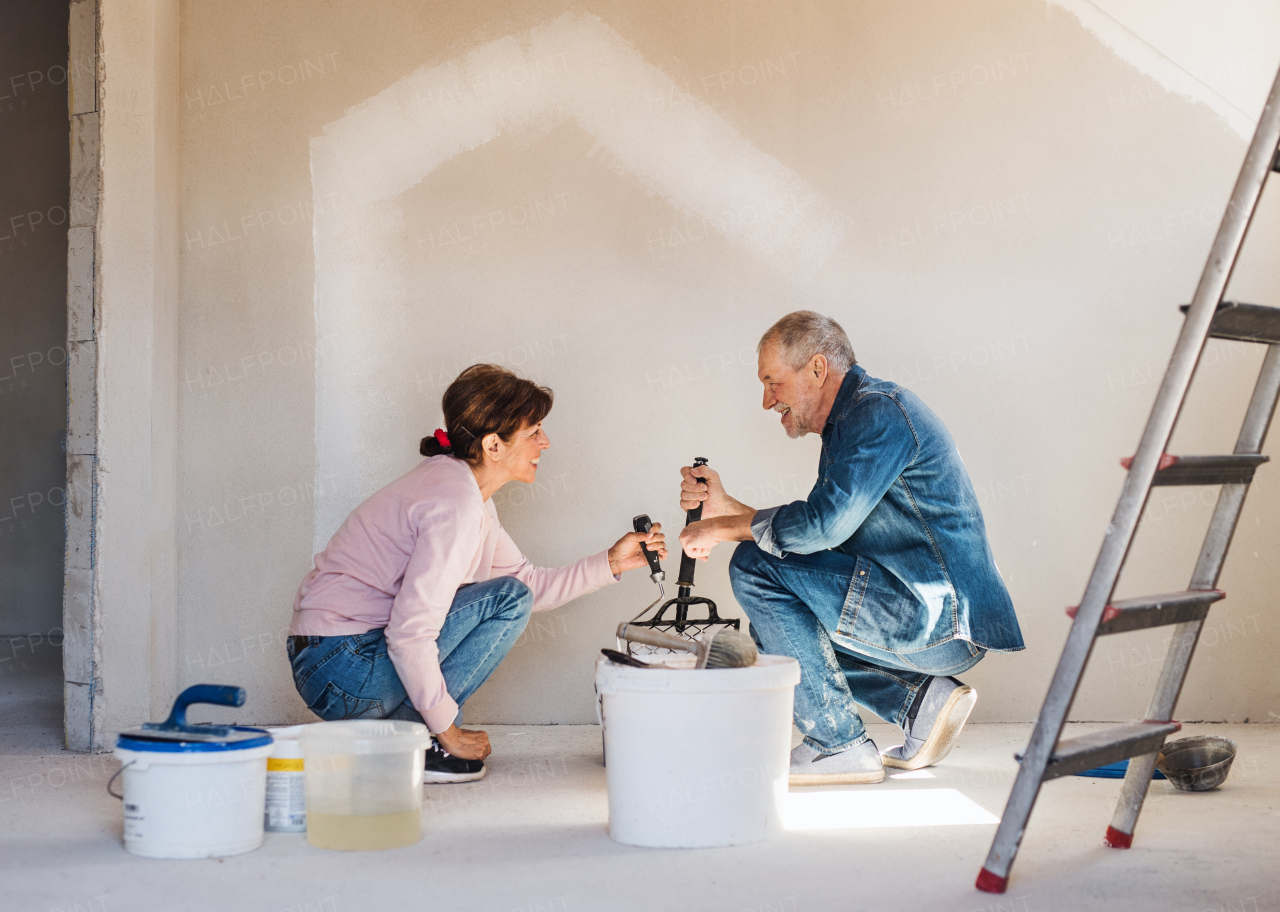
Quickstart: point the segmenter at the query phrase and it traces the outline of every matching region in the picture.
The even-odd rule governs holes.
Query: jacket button
[[[861,576],[865,576],[866,575],[866,571],[865,570],[863,571],[859,571],[859,575]]]

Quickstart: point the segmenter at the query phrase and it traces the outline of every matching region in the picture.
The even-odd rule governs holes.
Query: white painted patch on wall
[[[346,493],[317,501],[314,546],[318,552],[362,495],[387,478],[369,434],[392,418],[398,395],[382,386],[379,368],[393,315],[405,305],[404,265],[391,259],[400,248],[403,217],[397,198],[445,162],[513,130],[548,129],[571,119],[596,140],[591,156],[605,155],[610,167],[687,215],[701,217],[729,240],[797,285],[805,286],[842,242],[847,222],[792,170],[758,149],[708,104],[683,93],[669,76],[645,61],[632,45],[593,15],[570,12],[522,34],[499,39],[442,64],[420,68],[348,112],[310,141],[313,197],[338,202],[316,212],[314,224],[316,338],[338,338],[337,350],[317,364],[316,417],[317,478]]]
[[[568,13],[522,36],[502,38],[443,64],[417,70],[354,109],[311,142],[313,186],[350,191],[358,207],[392,197],[416,185],[442,163],[511,129],[537,125],[549,128],[571,118],[599,143],[592,154],[606,153],[613,167],[680,210],[700,216],[731,240],[802,285],[821,266],[843,239],[844,219],[788,168],[756,148],[704,101],[687,96],[664,72],[646,62],[630,44],[594,15]],[[749,221],[738,216],[744,210],[758,214]]]
[[[1252,138],[1257,121],[1229,100],[1118,20],[1092,0],[1046,0],[1050,4],[1068,11],[1116,55],[1154,80],[1168,92],[1179,95],[1194,103],[1204,104],[1222,119],[1229,128],[1246,141]]]

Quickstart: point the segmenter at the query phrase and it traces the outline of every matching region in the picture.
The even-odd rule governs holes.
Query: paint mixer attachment
[[[665,600],[662,584],[666,574],[660,568],[658,554],[641,545],[651,570],[651,578],[659,585],[660,597],[643,610],[628,626],[669,633],[693,641],[710,640],[721,627],[740,629],[740,620],[720,618],[715,603],[707,597],[691,595],[697,560],[682,552],[677,597]],[[633,518],[635,531],[648,532],[651,525],[647,514]],[[702,506],[700,502],[694,509],[687,511],[685,525],[701,520]],[[708,612],[706,618],[689,618],[689,609],[695,605],[705,605]],[[694,467],[707,465],[707,459],[699,457],[694,460]],[[664,649],[644,647],[644,653],[669,652]],[[656,613],[648,620],[639,620],[660,604]],[[627,641],[625,647],[629,654],[635,644]],[[673,608],[673,617],[669,620],[665,614]],[[619,650],[625,648],[620,641]]]

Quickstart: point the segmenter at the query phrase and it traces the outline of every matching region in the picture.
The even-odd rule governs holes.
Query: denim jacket
[[[757,511],[752,523],[752,534],[760,548],[782,559],[787,553],[810,554],[829,548],[857,558],[847,600],[841,633],[853,640],[902,653],[918,651],[956,637],[992,651],[1014,651],[1025,648],[1011,599],[995,564],[977,497],[949,432],[935,414],[911,391],[872,377],[856,364],[845,376],[823,431],[818,480],[806,500]]]

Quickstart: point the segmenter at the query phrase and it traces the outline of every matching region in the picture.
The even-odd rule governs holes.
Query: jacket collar
[[[825,440],[828,431],[834,423],[848,408],[852,402],[857,391],[866,375],[865,370],[855,363],[845,375],[824,426],[822,435]]]

